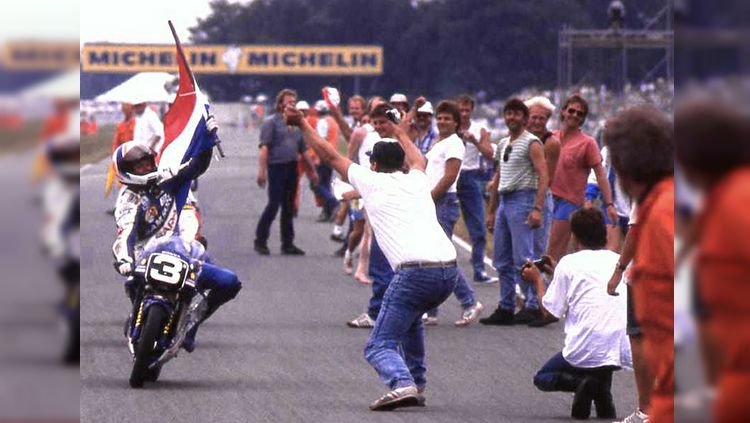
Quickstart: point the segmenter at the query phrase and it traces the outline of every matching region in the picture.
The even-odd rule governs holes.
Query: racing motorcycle
[[[196,288],[196,283],[201,271],[202,261],[193,259],[183,251],[179,251],[168,244],[162,244],[152,250],[145,250],[138,260],[130,283],[135,292],[132,312],[125,329],[129,349],[133,359],[133,365],[129,381],[131,388],[141,388],[146,381],[154,382],[158,379],[163,365],[177,355],[185,340],[186,334],[200,321],[206,310],[205,294]]]

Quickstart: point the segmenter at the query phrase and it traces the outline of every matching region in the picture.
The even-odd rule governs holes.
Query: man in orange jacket
[[[704,307],[700,315],[704,350],[712,352],[704,357],[710,381],[716,384],[716,397],[713,416],[716,422],[750,422],[750,300],[750,212],[750,127],[745,116],[736,107],[714,102],[703,102],[689,105],[679,110],[676,117],[675,137],[678,143],[677,158],[687,180],[694,186],[705,192],[703,209],[697,220],[697,259],[695,265],[699,302]]]
[[[124,116],[122,121],[118,123],[113,137],[111,153],[113,154],[120,145],[128,141],[133,140],[134,134],[135,118],[134,120],[133,106],[128,103],[122,103],[121,109]],[[105,185],[105,197],[109,196],[114,180],[115,175],[114,166],[110,164]]]
[[[612,159],[612,163],[623,188],[631,198],[636,199],[638,206],[638,243],[635,254],[631,280],[636,316],[641,323],[646,361],[654,377],[649,414],[651,423],[673,422],[674,416],[674,252],[674,140],[673,125],[665,114],[650,106],[626,109],[607,121],[604,133],[604,143],[608,146]]]

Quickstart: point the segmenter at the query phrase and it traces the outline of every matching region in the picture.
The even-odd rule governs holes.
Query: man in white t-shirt
[[[494,153],[490,141],[490,134],[486,127],[471,119],[475,104],[473,98],[468,95],[461,95],[457,99],[460,112],[461,122],[458,132],[465,144],[465,151],[457,184],[457,193],[463,218],[471,240],[472,249],[471,254],[472,267],[474,271],[473,280],[479,283],[492,283],[497,282],[498,278],[489,276],[485,270],[484,264],[486,241],[485,208],[483,192],[485,183],[482,177],[480,162],[482,157],[493,161]]]
[[[390,410],[394,408],[424,404],[422,394],[426,385],[424,329],[421,319],[423,313],[443,302],[452,292],[457,276],[455,248],[438,223],[422,155],[406,134],[406,128],[395,127],[398,143],[380,142],[373,147],[369,168],[358,164],[341,155],[316,133],[297,110],[290,106],[284,112],[288,125],[300,126],[306,143],[314,149],[321,161],[328,163],[361,194],[367,205],[368,217],[379,245],[389,263],[396,273],[386,292],[373,330],[365,348],[365,357],[390,389],[388,393],[370,405],[370,410]],[[423,101],[420,97],[402,125],[406,125]],[[410,170],[404,172],[405,163]]]
[[[133,140],[146,144],[155,151],[159,152],[164,139],[164,126],[156,112],[145,103],[140,103],[133,106],[133,110],[135,115],[135,120]]]
[[[541,391],[558,391],[575,392],[571,413],[572,418],[584,419],[590,416],[592,400],[595,405],[598,418],[616,418],[616,412],[611,392],[612,372],[623,366],[630,366],[631,361],[629,344],[626,334],[626,306],[624,297],[608,295],[606,287],[614,266],[618,263],[619,255],[605,248],[607,239],[603,215],[600,210],[591,208],[577,210],[571,217],[571,228],[576,252],[563,257],[554,269],[552,281],[547,289],[538,268],[529,262],[522,272],[524,279],[535,285],[542,300],[541,306],[544,317],[551,320],[565,318],[565,339],[562,351],[553,356],[534,376],[534,383]]]
[[[438,139],[426,154],[427,164],[425,172],[430,183],[432,197],[435,203],[438,221],[448,237],[452,237],[454,228],[459,216],[459,202],[457,192],[457,180],[466,148],[463,141],[457,134],[460,121],[460,112],[458,104],[452,101],[441,101],[436,108],[436,118],[438,130]],[[461,317],[454,324],[458,326],[467,326],[475,322],[485,307],[475,299],[474,291],[464,274],[460,269],[454,292],[462,307],[463,311]],[[423,322],[428,325],[437,324],[437,318],[438,308],[428,310]]]

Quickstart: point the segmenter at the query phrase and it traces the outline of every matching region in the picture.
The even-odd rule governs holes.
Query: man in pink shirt
[[[582,205],[589,172],[593,169],[606,206],[607,214],[612,221],[617,221],[617,214],[613,204],[611,191],[602,162],[601,154],[595,140],[581,130],[583,124],[588,113],[588,105],[585,99],[578,94],[574,94],[567,99],[561,110],[561,129],[553,133],[561,142],[561,149],[554,179],[551,186],[554,202],[553,219],[547,251],[548,255],[558,261],[566,253],[570,238],[570,216]]]

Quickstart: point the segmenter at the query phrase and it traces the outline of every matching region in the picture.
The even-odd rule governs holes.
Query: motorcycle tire
[[[154,346],[163,328],[168,316],[166,310],[157,305],[153,305],[147,311],[135,351],[135,358],[129,381],[131,388],[142,388],[149,375],[149,370],[148,366],[152,363]],[[158,378],[158,370],[156,375]]]
[[[151,369],[147,369],[145,377],[145,381],[150,382],[156,382],[159,378],[162,367],[160,366]]]

